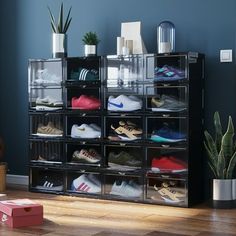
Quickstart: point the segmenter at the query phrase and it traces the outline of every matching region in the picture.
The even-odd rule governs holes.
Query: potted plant
[[[70,25],[72,18],[70,15],[72,7],[71,6],[67,15],[65,23],[64,24],[63,17],[63,3],[61,3],[59,14],[58,21],[56,21],[54,16],[51,11],[49,7],[48,7],[51,23],[51,27],[53,32],[52,39],[52,44],[53,56],[54,58],[61,57],[66,57],[67,55],[67,35],[66,33]]]
[[[82,40],[85,46],[84,48],[85,52],[85,56],[96,56],[97,54],[97,46],[100,41],[98,38],[97,34],[94,32],[87,32],[84,36]]]
[[[215,112],[214,116],[215,138],[214,138],[206,131],[204,132],[205,138],[204,145],[207,153],[209,166],[214,176],[213,183],[213,206],[216,208],[232,208],[236,193],[235,192],[236,188],[235,187],[236,181],[233,177],[233,171],[235,167],[236,161],[236,146],[234,142],[234,127],[231,116],[229,116],[228,121],[227,130],[223,135],[222,128],[219,113]]]
[[[0,192],[1,193],[5,191],[6,185],[6,175],[7,165],[6,163],[1,160],[3,160],[4,152],[4,144],[2,138],[0,138]],[[2,195],[0,193],[0,199],[1,199]]]

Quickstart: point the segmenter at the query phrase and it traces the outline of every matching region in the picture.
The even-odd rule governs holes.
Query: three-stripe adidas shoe
[[[63,187],[62,182],[58,181],[49,180],[45,180],[41,182],[43,183],[41,184],[36,186],[35,188],[41,190],[57,191],[62,191],[63,189]],[[47,179],[46,177],[45,179]]]
[[[101,191],[101,184],[99,180],[94,176],[96,175],[88,174],[83,174],[77,178],[73,180],[71,187],[71,190],[74,191],[78,192],[95,193],[100,193]]]
[[[93,69],[89,70],[84,68],[78,68],[78,71],[72,71],[70,76],[69,80],[73,80],[88,81],[98,80],[99,78],[99,74],[97,70]]]

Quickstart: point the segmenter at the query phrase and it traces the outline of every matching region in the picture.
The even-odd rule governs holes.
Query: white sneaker
[[[36,78],[34,82],[39,85],[41,84],[44,85],[60,85],[62,81],[62,78],[61,78],[54,74],[50,74],[48,71],[48,69],[41,69],[43,70],[38,70],[36,74]]]
[[[142,108],[142,102],[140,99],[136,98],[134,98],[134,96],[119,95],[119,96],[115,98],[114,96],[110,96],[108,99],[108,107],[107,109],[111,111],[133,111],[138,110]]]
[[[136,198],[141,196],[142,192],[142,190],[140,186],[136,185],[133,184],[133,185],[128,184],[126,181],[122,181],[120,185],[115,181],[112,187],[110,194],[117,195],[124,197],[131,197]]]
[[[99,131],[100,132],[101,132],[101,128],[96,124],[95,123],[92,123],[88,125],[95,130]]]
[[[97,178],[95,174],[93,174],[89,173],[87,176],[89,180],[96,184],[101,190],[101,183],[98,178]]]
[[[101,131],[99,131],[90,126],[86,124],[83,124],[79,126],[75,124],[72,126],[71,133],[71,137],[74,138],[100,138],[101,136]]]
[[[131,95],[129,96],[128,97],[132,100],[138,102],[139,102],[139,103],[142,109],[142,100],[137,97],[138,96]]]
[[[100,186],[99,186],[90,180],[86,174],[82,174],[82,175],[75,179],[73,181],[71,186],[71,190],[74,191],[82,192],[93,193],[97,193],[101,192],[101,183]]]
[[[48,96],[44,98],[37,98],[36,101],[36,110],[55,110],[62,109],[63,105],[63,102],[59,100],[54,99]]]

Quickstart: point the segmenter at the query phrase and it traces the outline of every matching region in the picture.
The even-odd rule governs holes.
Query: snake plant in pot
[[[70,7],[64,24],[63,17],[64,13],[63,12],[63,3],[61,3],[59,14],[58,21],[56,21],[54,16],[51,11],[49,7],[48,8],[49,13],[51,22],[51,27],[53,32],[52,37],[52,44],[53,56],[54,58],[59,57],[66,57],[67,55],[67,35],[66,33],[70,25],[72,19],[70,16],[71,11],[72,7]]]
[[[83,39],[82,40],[85,46],[84,47],[85,56],[96,56],[97,52],[97,46],[100,41],[98,38],[97,34],[94,32],[87,32],[83,37]]]
[[[213,206],[216,208],[232,208],[232,207],[236,200],[236,179],[234,179],[234,171],[236,163],[236,146],[234,140],[234,127],[233,122],[231,116],[228,117],[228,123],[226,132],[223,135],[219,112],[215,112],[214,116],[215,138],[210,135],[208,131],[203,132],[205,136],[204,145],[207,153],[209,166],[214,176],[213,183]]]

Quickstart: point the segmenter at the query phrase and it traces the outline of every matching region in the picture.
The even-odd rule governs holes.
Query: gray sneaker
[[[186,103],[179,100],[175,96],[165,95],[161,95],[161,97],[154,97],[151,99],[152,111],[171,111],[176,112],[181,111],[186,109]]]

